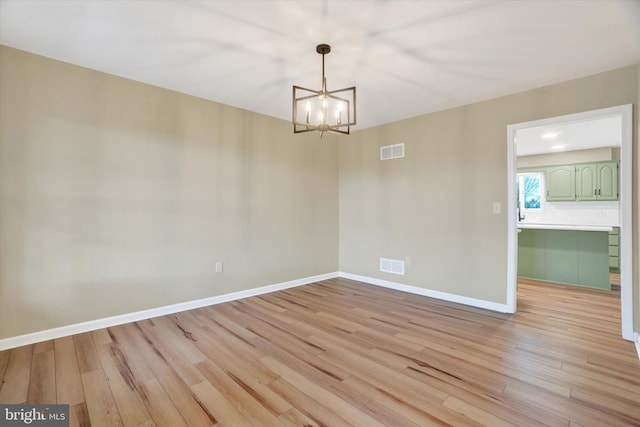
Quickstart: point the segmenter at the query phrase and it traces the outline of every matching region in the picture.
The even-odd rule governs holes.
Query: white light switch
[[[493,205],[493,212],[494,214],[498,214],[501,213],[501,203],[499,202],[494,202]]]
[[[215,263],[215,271],[216,273],[220,273],[223,272],[223,262],[221,261],[219,261]]]

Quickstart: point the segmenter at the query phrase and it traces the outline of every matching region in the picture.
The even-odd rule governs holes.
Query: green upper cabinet
[[[563,166],[558,166],[548,167],[546,170],[547,201],[569,201],[576,200],[576,194],[575,187],[576,181],[575,177],[576,171],[575,165],[565,165]]]
[[[598,200],[619,200],[618,183],[619,178],[618,175],[618,171],[619,165],[618,161],[601,162],[597,164],[597,174],[599,187],[598,190]]]
[[[546,175],[547,201],[614,201],[619,199],[618,190],[618,170],[619,164],[617,160],[579,164],[551,166],[546,168]]]
[[[576,188],[577,200],[584,201],[590,201],[599,200],[603,201],[618,200],[618,161],[610,161],[576,165]]]
[[[598,173],[596,164],[581,164],[576,166],[576,180],[577,200],[585,201],[592,200],[597,200],[597,173]]]

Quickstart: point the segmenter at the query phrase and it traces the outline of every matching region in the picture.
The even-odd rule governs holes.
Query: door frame
[[[507,235],[508,239],[507,256],[507,311],[515,314],[517,307],[517,237],[516,186],[517,164],[516,135],[517,131],[525,128],[610,117],[621,117],[621,136],[619,182],[620,206],[620,253],[621,289],[621,310],[622,338],[636,342],[636,338],[633,328],[633,289],[632,285],[633,275],[632,263],[633,259],[632,246],[633,229],[632,225],[632,194],[633,183],[632,176],[632,150],[633,108],[631,103],[619,106],[548,118],[539,120],[507,125],[508,161],[507,171],[508,175],[507,195],[508,205]]]

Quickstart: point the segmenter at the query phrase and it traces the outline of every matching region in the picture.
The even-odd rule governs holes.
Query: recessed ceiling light
[[[555,145],[551,146],[551,149],[556,150],[560,150],[565,148],[567,146],[563,144],[558,144],[560,145]]]
[[[559,132],[545,132],[547,133],[543,133],[541,136],[542,139],[553,139],[558,137],[559,136]]]

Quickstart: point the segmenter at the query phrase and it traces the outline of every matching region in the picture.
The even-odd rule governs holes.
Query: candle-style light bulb
[[[306,123],[309,124],[310,122],[311,105],[308,101],[306,104]]]

